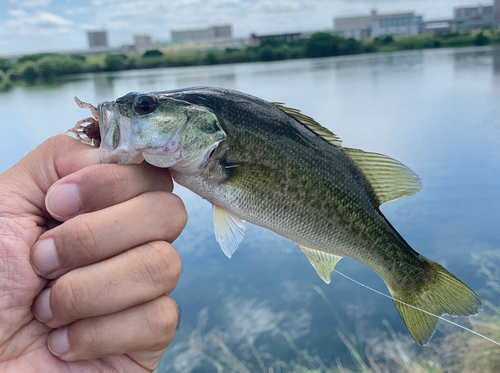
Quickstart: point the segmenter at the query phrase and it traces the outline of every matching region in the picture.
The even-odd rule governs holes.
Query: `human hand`
[[[160,357],[174,337],[178,319],[177,305],[168,295],[176,286],[181,270],[180,258],[169,242],[173,242],[185,226],[187,217],[182,201],[171,193],[173,185],[167,170],[159,171],[146,163],[128,166],[99,164],[99,150],[62,135],[49,139],[0,177],[0,372],[143,372],[155,370]],[[63,223],[58,226],[54,218]]]

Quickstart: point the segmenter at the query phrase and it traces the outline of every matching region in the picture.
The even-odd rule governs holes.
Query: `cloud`
[[[55,14],[45,11],[39,11],[30,13],[23,10],[15,9],[7,11],[11,18],[0,24],[0,35],[4,36],[9,35],[14,35],[14,37],[36,35],[34,36],[45,35],[45,36],[69,32],[73,23],[72,21],[63,18]]]
[[[75,8],[68,8],[64,10],[64,13],[67,15],[71,16],[76,15],[89,13],[91,10],[91,8],[89,7],[77,7]]]
[[[44,7],[49,5],[52,1],[53,0],[9,0],[10,2],[11,3],[19,6],[25,8],[31,8]]]

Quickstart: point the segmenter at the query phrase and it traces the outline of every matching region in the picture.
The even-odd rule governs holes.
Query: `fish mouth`
[[[101,102],[97,108],[99,125],[99,129],[101,134],[101,143],[100,147],[101,157],[101,163],[136,164],[140,164],[144,159],[143,153],[130,146],[132,134],[132,120],[126,116],[122,115],[116,103],[114,102]]]

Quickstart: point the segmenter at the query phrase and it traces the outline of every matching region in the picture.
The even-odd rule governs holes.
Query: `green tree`
[[[478,46],[482,46],[487,45],[490,43],[490,38],[484,35],[483,32],[479,32],[481,33],[477,34],[473,41],[474,45]]]
[[[39,53],[27,55],[25,55],[21,57],[17,60],[17,63],[22,64],[25,62],[30,61],[36,62],[42,58],[48,56],[58,56],[58,54],[54,53],[42,52],[44,53]]]
[[[162,52],[161,51],[156,49],[151,49],[153,50],[148,50],[143,54],[143,58],[158,57],[162,57],[164,56]]]
[[[13,66],[13,62],[10,60],[6,58],[0,58],[0,70],[6,72],[12,68]]]
[[[82,73],[85,71],[85,64],[80,58],[72,56],[60,55],[55,56],[46,56],[40,59],[37,64],[40,73],[43,78],[48,79],[52,78],[56,76],[67,75]]]
[[[335,37],[329,33],[317,32],[312,35],[307,42],[305,49],[305,53],[306,57],[314,58],[317,57],[335,56],[340,54],[339,43],[339,37]]]
[[[120,54],[108,54],[105,58],[105,66],[107,71],[118,71],[126,69],[128,57],[126,55]]]
[[[35,81],[39,76],[40,75],[39,70],[37,64],[33,61],[29,61],[29,60],[25,62],[19,67],[19,69],[20,77],[25,80],[31,83]]]
[[[211,51],[207,53],[204,59],[204,62],[209,65],[214,65],[220,62],[216,54],[212,51]]]

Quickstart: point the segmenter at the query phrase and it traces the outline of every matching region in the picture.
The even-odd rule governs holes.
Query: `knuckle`
[[[55,317],[61,321],[65,321],[77,319],[81,310],[86,309],[86,305],[88,300],[88,290],[84,283],[70,276],[68,277],[63,277],[55,282],[51,292],[54,297],[54,301],[51,307]]]
[[[94,231],[87,216],[79,216],[71,220],[73,222],[69,227],[71,233],[71,243],[73,247],[70,257],[66,259],[72,262],[81,262],[82,260],[86,262],[95,256],[95,249],[98,243],[96,239]],[[93,223],[97,225],[94,217]]]
[[[171,208],[175,214],[177,222],[178,225],[180,230],[182,231],[187,223],[188,217],[186,209],[184,203],[180,197],[175,194],[170,194],[171,198]]]
[[[106,330],[106,326],[104,322],[101,318],[92,318],[85,320],[85,328],[84,332],[80,334],[80,339],[79,344],[83,347],[87,347],[93,346],[94,348],[101,345],[103,340],[103,330]]]
[[[142,267],[144,272],[142,276],[148,282],[152,283],[157,288],[157,294],[164,294],[173,290],[177,284],[181,273],[181,261],[179,256],[175,249],[168,243],[163,241],[158,241],[147,244],[150,254],[146,257],[147,263]]]
[[[173,299],[167,296],[159,298],[152,302],[147,320],[150,331],[159,345],[170,341],[174,334],[177,326],[178,314],[177,304]]]

